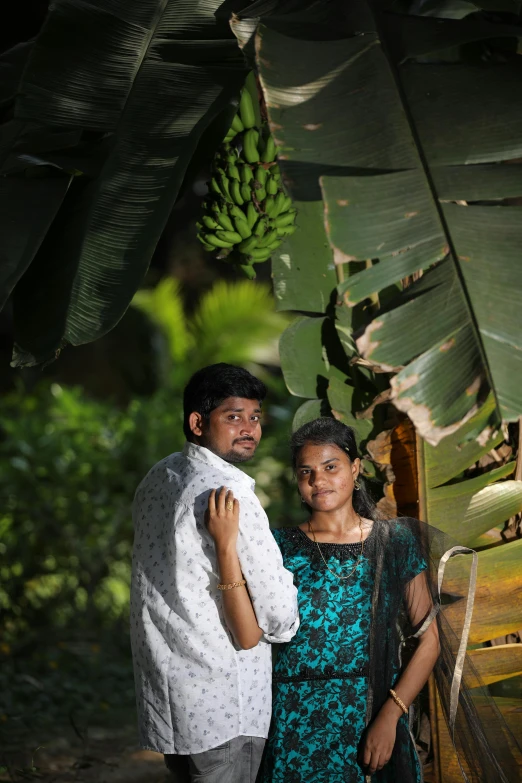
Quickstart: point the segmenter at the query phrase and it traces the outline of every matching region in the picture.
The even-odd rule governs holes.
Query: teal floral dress
[[[366,725],[367,677],[373,579],[371,552],[371,533],[364,545],[365,551],[352,576],[341,581],[327,570],[314,542],[298,527],[274,530],[274,536],[282,552],[285,567],[293,573],[298,592],[300,627],[296,635],[289,643],[277,645],[273,679],[273,718],[259,783],[364,783],[364,774],[357,762],[359,746]],[[394,537],[399,553],[397,562],[402,582],[406,583],[427,567],[408,529],[402,531],[398,523]],[[353,567],[361,549],[361,544],[319,544],[330,569],[336,573],[348,573]],[[408,739],[401,751],[409,756],[414,780],[422,780],[418,757],[408,731],[403,733]],[[372,778],[376,781],[388,781],[385,768]],[[395,661],[394,671],[399,675],[399,662]],[[399,720],[407,722],[407,715]]]

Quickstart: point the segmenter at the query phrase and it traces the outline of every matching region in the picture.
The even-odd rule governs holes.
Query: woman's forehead
[[[305,443],[300,450],[298,454],[297,461],[298,466],[305,464],[320,464],[334,460],[342,461],[349,460],[348,456],[345,451],[335,444],[331,443],[323,444]]]

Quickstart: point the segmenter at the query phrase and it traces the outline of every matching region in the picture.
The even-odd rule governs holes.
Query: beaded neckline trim
[[[357,553],[360,552],[362,545],[360,541],[352,543],[323,542],[319,542],[321,548],[331,553],[335,550],[346,551]],[[299,527],[292,528],[297,531],[300,537],[308,547],[315,550],[316,546],[315,542],[309,538],[307,534]],[[374,527],[373,526],[364,542],[365,545],[372,535]]]

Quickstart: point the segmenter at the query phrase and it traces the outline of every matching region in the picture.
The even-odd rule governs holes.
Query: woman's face
[[[304,501],[316,511],[334,511],[347,505],[351,506],[351,500],[354,489],[354,483],[359,473],[360,467],[360,462],[358,458],[352,462],[345,451],[333,444],[323,445],[310,444],[303,445],[298,455],[296,467],[296,472],[299,491]]]

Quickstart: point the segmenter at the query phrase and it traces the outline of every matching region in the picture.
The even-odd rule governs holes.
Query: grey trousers
[[[241,736],[230,740],[219,746],[204,752],[190,755],[181,755],[173,754],[165,755],[165,763],[170,772],[174,783],[255,783],[266,740],[259,737]]]

